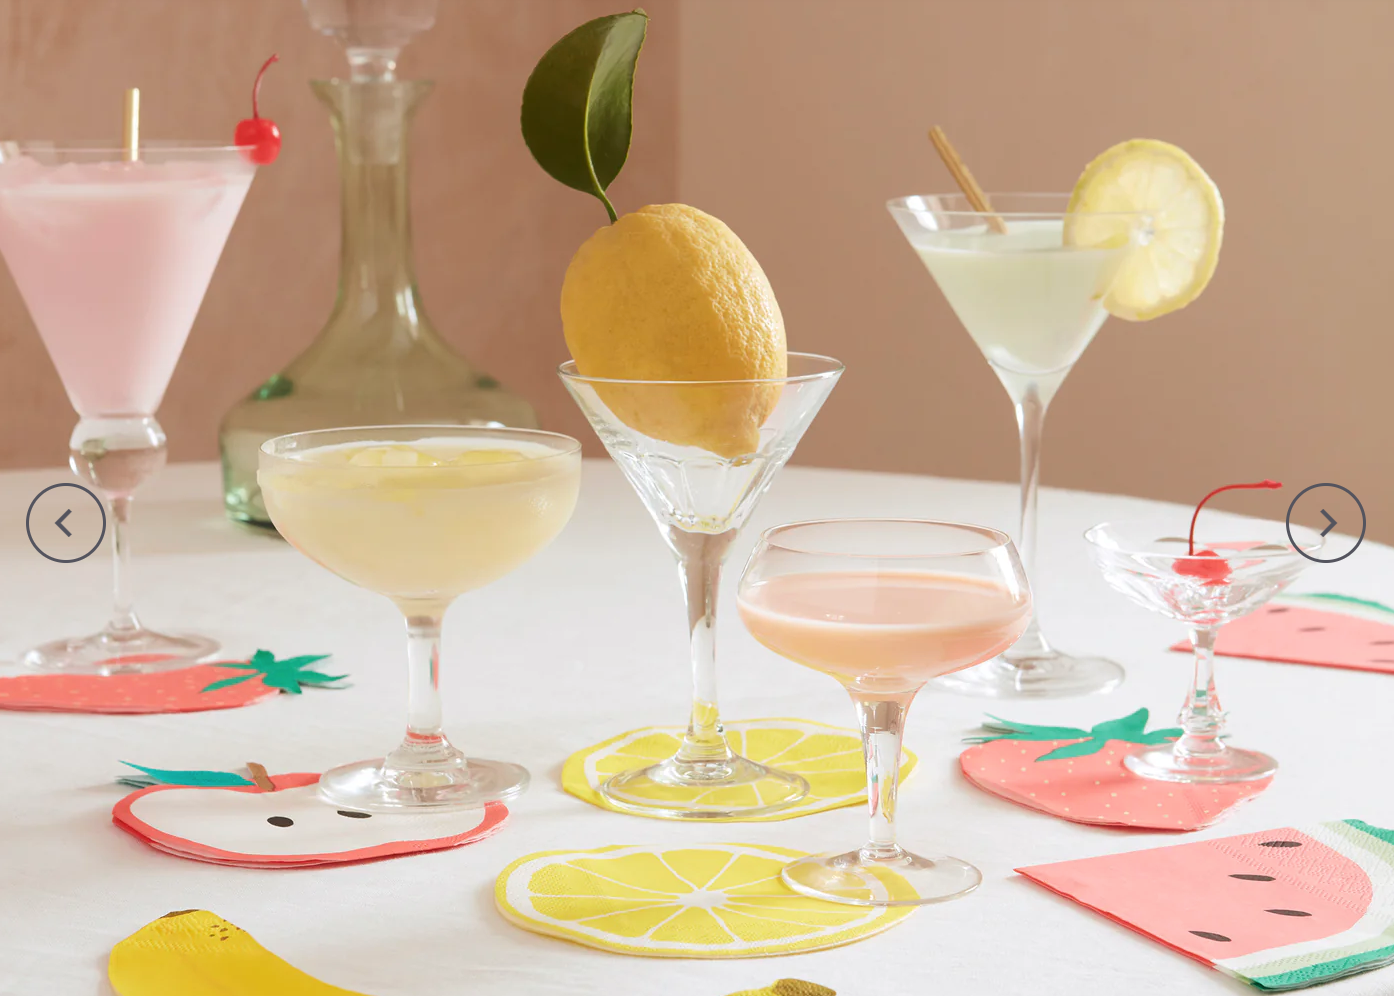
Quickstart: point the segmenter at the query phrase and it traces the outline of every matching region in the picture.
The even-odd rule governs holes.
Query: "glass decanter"
[[[396,79],[396,57],[412,35],[432,27],[437,0],[304,0],[312,25],[346,46],[350,79],[312,82],[314,93],[330,110],[339,158],[342,192],[341,266],[337,299],[323,330],[305,351],[229,411],[219,427],[226,513],[235,521],[272,528],[256,480],[259,447],[267,438],[314,429],[387,424],[452,424],[536,428],[533,408],[456,353],[437,333],[426,314],[415,281],[412,258],[407,153],[409,127],[415,111],[432,87],[429,82]]]

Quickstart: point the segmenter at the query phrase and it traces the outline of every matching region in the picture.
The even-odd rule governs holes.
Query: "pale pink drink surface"
[[[0,250],[76,410],[83,417],[154,414],[160,403],[254,173],[252,164],[236,161],[41,163],[23,157],[0,164]]]
[[[911,694],[931,678],[981,663],[1013,645],[1024,629],[1031,615],[1030,596],[985,579],[928,572],[845,571],[796,573],[771,577],[750,586],[739,595],[739,611],[748,630],[760,643],[786,658],[836,678],[860,697],[894,697]]]

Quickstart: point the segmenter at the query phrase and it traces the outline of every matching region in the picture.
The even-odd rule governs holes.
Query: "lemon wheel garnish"
[[[796,805],[769,814],[720,822],[771,822],[866,802],[865,768],[859,734],[855,730],[799,719],[769,718],[724,723],[728,742],[735,753],[758,763],[803,776],[809,783],[811,793]],[[682,727],[647,727],[622,734],[576,752],[565,763],[562,774],[562,788],[579,798],[605,808],[610,808],[597,789],[611,775],[652,765],[674,755],[682,739]],[[710,789],[700,793],[654,786],[655,800],[705,805],[755,806],[761,802],[756,786]],[[904,751],[900,773],[902,785],[914,770],[918,760],[912,752]]]
[[[1201,295],[1216,269],[1222,239],[1224,212],[1220,191],[1207,174],[1186,152],[1171,144],[1154,140],[1138,139],[1117,144],[1097,157],[1085,169],[1074,187],[1064,228],[1064,244],[1086,248],[1108,248],[1135,242],[1122,260],[1103,302],[1113,316],[1133,321],[1145,321],[1181,309]],[[1142,212],[1148,216],[1147,228],[1138,236],[1133,233],[1136,221],[1111,212]]]
[[[655,957],[744,958],[817,950],[849,943],[890,928],[916,908],[855,906],[804,897],[791,891],[779,878],[782,867],[806,854],[785,848],[746,844],[716,844],[685,847],[610,846],[593,850],[541,852],[518,859],[497,877],[495,903],[504,917],[524,929],[617,953]],[[894,872],[882,871],[865,898],[901,899],[914,895],[908,883]]]

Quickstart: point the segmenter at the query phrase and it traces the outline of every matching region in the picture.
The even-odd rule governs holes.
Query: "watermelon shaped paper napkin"
[[[1266,992],[1297,989],[1394,963],[1394,833],[1354,819],[1018,869],[1019,873],[1053,891]]]
[[[1221,655],[1394,673],[1394,608],[1369,600],[1336,594],[1282,595],[1261,608],[1220,628],[1215,651]],[[1191,652],[1190,642],[1183,641],[1172,646],[1171,650]]]
[[[1245,783],[1210,785],[1159,782],[1140,777],[1123,766],[1123,759],[1140,745],[1164,744],[1182,736],[1179,728],[1147,730],[1149,714],[1145,708],[1123,717],[1098,723],[1090,729],[1025,724],[989,717],[981,734],[967,739],[972,745],[959,756],[963,775],[979,788],[1015,803],[1072,822],[1106,826],[1191,832],[1217,822],[1237,806],[1258,795],[1272,783],[1272,777]]]

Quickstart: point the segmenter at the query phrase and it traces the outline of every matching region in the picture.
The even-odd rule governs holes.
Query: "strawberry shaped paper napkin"
[[[1217,637],[1216,652],[1221,655],[1394,673],[1394,609],[1374,601],[1339,594],[1321,593],[1279,596],[1263,607],[1224,626]],[[1184,640],[1169,649],[1190,653],[1191,645]]]
[[[1021,805],[1074,822],[1109,826],[1188,831],[1211,825],[1239,804],[1261,792],[1273,779],[1227,785],[1207,786],[1154,781],[1136,776],[1122,765],[1122,759],[1137,745],[1156,745],[1178,738],[1184,732],[1178,728],[1146,731],[1149,711],[1141,708],[1130,715],[1096,724],[1090,729],[1029,725],[990,717],[982,735],[968,739],[973,745],[960,755],[961,771],[977,787]]]
[[[1020,874],[1057,893],[1265,992],[1291,990],[1382,967],[1394,961],[1394,833],[1354,819],[1017,869]]]
[[[258,868],[313,867],[408,855],[462,846],[486,838],[501,829],[509,813],[502,803],[490,803],[481,809],[417,814],[377,813],[340,809],[318,797],[318,773],[267,774],[260,764],[248,764],[250,778],[236,772],[167,770],[133,765],[142,775],[121,777],[122,784],[149,785],[123,798],[113,809],[113,822],[155,849],[174,856],[216,864]]]
[[[346,675],[328,675],[308,668],[329,655],[300,656],[279,661],[270,651],[259,650],[247,661],[218,662],[167,671],[104,675],[70,674],[30,674],[0,678],[0,709],[119,714],[176,713],[233,708],[251,704],[281,693],[300,694],[303,686],[332,687]]]

